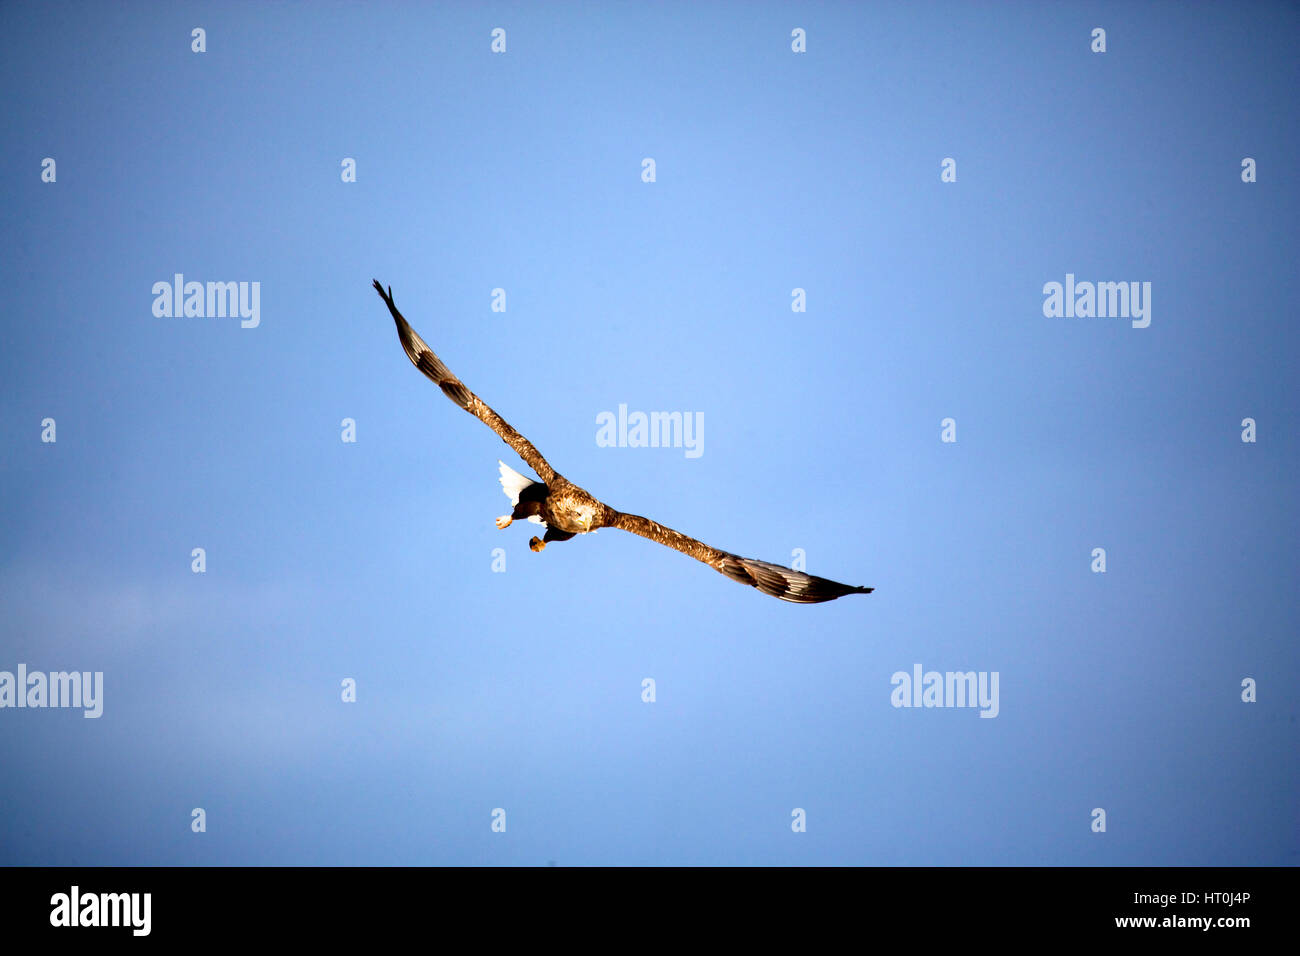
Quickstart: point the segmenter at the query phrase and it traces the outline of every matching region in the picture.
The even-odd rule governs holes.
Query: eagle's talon
[[[533,536],[529,542],[530,549],[535,552],[540,552],[544,550],[546,543],[536,536]]]
[[[497,528],[503,530],[509,527],[512,522],[512,517],[507,515],[498,517],[494,520]]]

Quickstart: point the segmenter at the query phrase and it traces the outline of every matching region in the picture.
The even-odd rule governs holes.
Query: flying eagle
[[[394,318],[402,347],[413,364],[459,406],[485,423],[535,471],[542,481],[534,481],[500,463],[500,482],[513,507],[511,514],[496,519],[497,528],[504,529],[516,519],[527,519],[546,526],[544,538],[533,537],[528,544],[535,553],[543,550],[547,542],[566,540],[607,526],[628,531],[677,550],[704,563],[733,580],[755,587],[763,593],[794,603],[821,603],[854,593],[870,593],[874,588],[850,586],[767,562],[721,551],[646,518],[614,510],[556,472],[535,447],[457,379],[407,322],[394,304],[392,293],[374,279],[374,286]]]

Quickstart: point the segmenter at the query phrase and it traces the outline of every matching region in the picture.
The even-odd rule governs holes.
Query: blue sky
[[[23,864],[1298,864],[1298,737],[1295,262],[1298,14],[1282,4],[387,4],[23,4],[0,7],[6,349],[0,352],[0,670],[103,672],[103,711],[0,708],[0,862]],[[529,524],[498,531],[497,458],[524,467],[489,430],[446,400],[404,357],[371,277],[392,285],[399,308],[458,376],[536,444],[557,469],[606,501],[731,551],[808,570],[877,591],[814,607],[779,603],[651,542],[614,530],[529,552]],[[1044,284],[1076,280],[1151,282],[1151,322],[1044,316]],[[892,674],[922,669],[999,674],[999,711],[892,707]],[[260,320],[155,316],[153,286],[179,272],[189,280],[258,282]],[[598,446],[596,416],[619,407],[703,416],[703,451]]]

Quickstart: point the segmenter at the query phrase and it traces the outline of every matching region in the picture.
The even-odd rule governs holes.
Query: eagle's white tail
[[[515,471],[499,460],[500,472],[500,483],[506,496],[510,499],[511,505],[518,505],[519,497],[523,489],[537,482]]]
[[[512,505],[518,505],[521,492],[531,485],[539,483],[513,470],[499,460],[500,480],[504,493],[509,499]],[[532,515],[527,519],[535,524],[546,525],[539,515]]]

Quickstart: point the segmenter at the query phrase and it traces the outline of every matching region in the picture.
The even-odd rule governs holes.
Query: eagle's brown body
[[[512,515],[497,519],[498,527],[507,527],[512,520],[534,518],[548,526],[543,541],[535,537],[529,543],[534,551],[541,551],[547,542],[564,540],[605,527],[617,528],[645,537],[693,557],[734,580],[781,599],[797,603],[821,603],[852,593],[871,593],[872,588],[846,585],[782,566],[725,552],[643,517],[616,511],[555,471],[535,447],[457,379],[396,309],[391,294],[375,279],[374,286],[386,304],[396,324],[402,346],[411,361],[453,401],[491,427],[542,479],[535,483],[511,470],[510,477],[518,480]],[[502,465],[505,489],[507,466]]]
[[[539,514],[547,525],[570,534],[586,533],[604,527],[610,527],[618,513],[602,503],[584,489],[569,481],[556,473],[552,480],[546,483],[547,494],[541,503]]]

